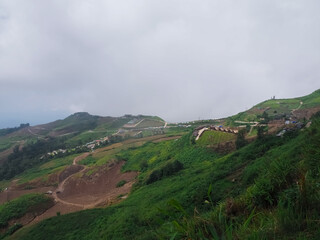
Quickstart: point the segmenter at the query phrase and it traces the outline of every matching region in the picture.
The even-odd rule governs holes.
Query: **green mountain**
[[[0,165],[13,151],[14,146],[18,146],[22,147],[28,143],[33,143],[38,140],[45,140],[55,138],[62,138],[70,147],[79,145],[101,137],[107,136],[115,133],[126,124],[131,121],[143,121],[144,125],[143,128],[152,127],[163,126],[165,121],[159,117],[139,115],[138,116],[128,115],[120,117],[104,117],[91,115],[85,112],[80,112],[71,115],[63,120],[58,120],[50,123],[34,126],[29,126],[29,124],[21,124],[20,127],[7,129],[0,129]]]
[[[0,183],[4,190],[0,195],[0,200],[23,191],[39,191],[45,187],[53,190],[52,198],[59,202],[52,206],[48,204],[43,207],[49,209],[44,213],[32,212],[37,218],[25,227],[8,224],[14,220],[19,223],[19,219],[8,214],[11,201],[0,206],[0,216],[5,212],[7,217],[2,228],[3,237],[7,239],[48,239],[86,239],[320,239],[320,233],[320,112],[320,91],[318,90],[308,96],[294,99],[272,99],[259,104],[246,112],[224,119],[206,122],[206,124],[223,124],[222,128],[210,127],[197,141],[194,132],[198,133],[204,127],[195,128],[204,122],[195,123],[191,128],[179,125],[159,125],[163,120],[153,117],[139,117],[129,116],[119,119],[119,125],[116,133],[127,137],[100,147],[88,152],[73,152],[68,155],[56,156],[43,162],[39,162],[13,178]],[[111,121],[83,113],[77,113],[60,122],[52,124],[54,131],[80,131],[75,136],[71,134],[53,138],[66,146],[85,138],[86,132],[105,128],[110,129]],[[228,131],[226,126],[241,131],[242,125],[252,124],[258,128],[256,136],[248,134],[243,135]],[[227,151],[217,151],[221,146],[226,147],[225,142],[234,143],[242,136],[246,136],[242,144]],[[76,127],[78,121],[83,121],[86,127],[82,129]],[[96,197],[100,199],[92,206],[92,201]],[[24,202],[23,194],[20,201],[18,196],[16,201]],[[111,191],[104,190],[112,185]]]
[[[63,120],[59,120],[46,124],[34,126],[29,126],[29,124],[21,125],[22,127],[10,129],[3,129],[3,133],[0,137],[0,180],[9,179],[34,166],[49,160],[46,154],[61,149],[65,150],[69,149],[69,154],[76,153],[88,150],[83,145],[92,141],[107,137],[109,137],[111,142],[119,141],[134,136],[139,132],[139,136],[148,136],[154,134],[154,129],[165,125],[165,121],[158,117],[141,115],[135,116],[131,115],[127,115],[120,117],[106,117],[94,116],[84,112],[80,112],[71,115]],[[133,128],[125,129],[126,125],[133,126]],[[131,123],[139,123],[137,124],[130,124]]]

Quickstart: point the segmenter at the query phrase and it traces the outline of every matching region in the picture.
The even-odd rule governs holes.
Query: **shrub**
[[[116,186],[117,188],[121,187],[127,183],[127,181],[126,180],[122,180],[118,182]]]
[[[142,172],[143,171],[147,169],[148,168],[148,164],[147,160],[143,160],[140,164],[140,168]]]
[[[237,136],[236,143],[236,148],[239,149],[247,144],[247,141],[245,139],[246,129],[241,129],[243,130],[240,130]]]
[[[176,160],[175,161],[167,164],[163,167],[161,169],[157,169],[152,172],[146,182],[148,184],[152,183],[161,179],[164,177],[170,176],[176,173],[182,169],[183,169],[183,165],[180,161]]]

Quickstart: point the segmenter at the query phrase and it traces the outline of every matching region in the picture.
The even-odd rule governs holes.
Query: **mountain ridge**
[[[10,161],[17,161],[13,166],[26,167],[22,172],[13,172],[6,181],[0,181],[0,202],[20,197],[25,192],[37,192],[51,194],[57,202],[37,219],[53,217],[30,226],[23,227],[7,239],[41,239],[49,235],[54,239],[104,239],[260,239],[317,239],[319,233],[320,190],[318,185],[320,164],[317,160],[319,153],[320,135],[320,91],[318,90],[306,96],[292,99],[273,99],[262,102],[245,112],[223,119],[190,122],[185,124],[168,124],[155,117],[136,116],[128,115],[113,122],[110,116],[105,119],[82,112],[73,114],[58,122],[45,127],[47,132],[42,129],[46,140],[34,135],[35,143],[30,143],[27,148],[15,149]],[[135,178],[120,179],[123,173],[131,173]],[[108,190],[100,184],[110,182],[110,173],[113,184],[108,185]],[[82,146],[81,152],[73,151],[71,146]],[[81,205],[96,208],[81,211]],[[44,150],[35,155],[36,147],[40,147]],[[72,205],[78,207],[71,210],[63,204]],[[50,131],[68,135],[49,135]],[[53,149],[46,153],[54,145],[62,149]],[[199,131],[204,134],[197,140]],[[79,135],[71,132],[75,130],[79,130]],[[109,137],[99,138],[107,133]],[[28,158],[35,163],[31,166]],[[305,234],[311,238],[301,238]],[[95,138],[89,142],[90,136]]]

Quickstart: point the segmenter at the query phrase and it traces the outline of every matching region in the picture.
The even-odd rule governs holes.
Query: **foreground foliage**
[[[44,211],[48,208],[52,206],[53,203],[51,198],[42,194],[27,194],[6,203],[0,205],[0,230],[5,230],[3,235],[0,235],[0,239],[6,235],[11,234],[16,230],[22,226],[19,222],[19,218],[23,217],[27,213],[33,214],[35,217],[39,213]],[[16,219],[17,223],[10,227],[9,222]]]

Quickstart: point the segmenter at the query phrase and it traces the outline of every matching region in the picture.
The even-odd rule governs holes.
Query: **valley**
[[[7,239],[44,239],[47,235],[52,239],[243,239],[317,239],[319,223],[320,190],[318,186],[320,165],[318,160],[320,139],[320,89],[307,96],[293,99],[271,99],[256,105],[247,111],[227,118],[177,123],[168,123],[159,117],[126,115],[118,118],[93,116],[87,113],[76,113],[64,119],[38,126],[27,126],[11,130],[6,135],[0,136],[1,155],[0,170],[0,212],[6,217],[1,226],[1,237]],[[28,196],[38,199],[42,205],[37,202],[16,216],[9,213],[10,204],[20,201],[23,207]]]

